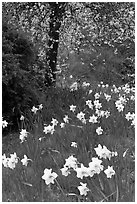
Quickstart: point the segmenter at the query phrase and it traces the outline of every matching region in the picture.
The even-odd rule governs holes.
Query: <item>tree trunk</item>
[[[51,2],[50,4],[49,2],[50,10],[50,14],[49,27],[49,31],[48,36],[49,34],[48,49],[46,55],[47,62],[48,66],[49,69],[47,73],[45,73],[45,82],[46,86],[50,86],[54,84],[55,84],[56,78],[56,69],[57,57],[59,41],[59,30],[61,26],[61,24],[65,10],[66,3],[61,3]]]

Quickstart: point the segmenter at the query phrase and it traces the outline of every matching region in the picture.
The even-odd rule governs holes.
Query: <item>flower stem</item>
[[[56,182],[60,190],[66,199],[66,195],[62,189],[58,181],[55,179]]]

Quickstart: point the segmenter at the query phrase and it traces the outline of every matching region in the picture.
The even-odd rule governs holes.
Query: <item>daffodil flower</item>
[[[70,107],[70,111],[75,112],[76,106],[72,105]]]
[[[28,133],[26,130],[27,129],[22,129],[20,133],[20,137],[21,143],[25,140],[26,137],[27,139]]]
[[[108,166],[108,169],[104,170],[104,172],[107,176],[107,178],[111,178],[114,174],[115,176],[115,171],[114,171],[112,166],[110,166],[112,167]]]
[[[99,144],[97,148],[94,148],[94,150],[95,150],[97,155],[101,158],[107,159],[108,157],[109,161],[112,155],[111,151],[108,150],[106,146],[103,146],[103,149],[102,146]]]
[[[94,103],[94,105],[96,109],[99,109],[103,106],[102,105],[99,101],[100,100],[95,100]]]
[[[71,173],[70,172],[69,168],[65,167],[61,169],[60,169],[62,173],[62,175],[67,176]]]
[[[5,119],[3,122],[2,120],[2,126],[3,128],[7,127],[8,123]]]
[[[87,184],[85,183],[80,182],[81,186],[78,186],[78,190],[80,191],[80,195],[82,195],[86,196],[88,191],[91,191],[87,188]]]
[[[51,173],[52,169],[45,169],[44,171],[44,175],[42,177],[43,180],[45,180],[45,182],[48,186],[50,183],[54,184],[54,180],[56,179],[58,175],[54,172],[52,174],[52,171]]]
[[[26,118],[22,115],[21,114],[20,120],[24,120]]]
[[[33,112],[34,112],[35,115],[36,113],[39,109],[34,106],[33,106],[31,110]]]
[[[103,166],[102,164],[101,166],[102,160],[100,160],[97,158],[93,157],[92,160],[93,161],[89,163],[89,167],[90,171],[98,174],[102,171],[104,167]]]
[[[87,100],[86,103],[87,106],[91,109],[93,109],[93,105],[91,100]]]
[[[73,155],[71,155],[68,159],[64,159],[66,160],[66,162],[64,166],[70,168],[76,169],[77,167],[77,158],[73,157]]]
[[[93,116],[90,116],[89,121],[90,122],[94,124],[94,123],[98,123],[97,119],[99,118],[97,117],[93,114]]]
[[[31,160],[32,161],[30,158],[29,160],[25,154],[24,157],[21,161],[22,163],[22,165],[27,166],[28,165],[28,161]]]
[[[100,127],[99,126],[96,130],[96,132],[99,136],[100,135],[103,133],[103,129]]]
[[[65,117],[63,119],[65,123],[69,123],[69,120],[67,119],[69,119],[67,114],[66,116],[65,114]]]
[[[60,126],[62,128],[66,127],[65,126],[65,123],[61,123]]]
[[[51,124],[52,122],[53,126],[57,126],[58,122],[57,119],[52,118]]]
[[[80,168],[76,168],[75,170],[77,173],[77,178],[79,178],[83,179],[84,176],[87,177],[89,176],[88,169],[89,168],[85,167],[82,163]]]
[[[77,143],[76,142],[72,142],[71,145],[73,147],[77,148]]]

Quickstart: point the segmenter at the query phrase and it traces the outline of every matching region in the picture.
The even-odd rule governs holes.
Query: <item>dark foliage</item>
[[[27,38],[24,33],[20,33],[15,30],[10,26],[3,22],[2,29],[2,38],[3,42],[2,47],[2,99],[2,114],[9,122],[10,120],[11,127],[14,127],[14,129],[18,128],[18,124],[20,116],[29,108],[31,107],[38,102],[38,95],[35,88],[37,84],[36,83],[35,75],[31,75],[35,73],[33,72],[32,68],[34,63],[35,57],[35,50],[32,44]],[[32,77],[34,78],[32,81]]]

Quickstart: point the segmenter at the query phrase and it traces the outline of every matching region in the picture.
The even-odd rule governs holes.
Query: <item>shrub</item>
[[[35,84],[36,80],[32,80],[33,74],[32,76],[33,69],[32,71],[32,66],[34,62],[36,53],[34,47],[31,42],[24,33],[22,33],[16,30],[14,30],[14,27],[3,22],[2,29],[3,27],[2,34],[2,38],[3,42],[2,47],[2,96],[3,100],[2,103],[3,109],[3,113],[2,113],[7,119],[7,120],[11,121],[11,125],[14,124],[14,127],[17,128],[18,122],[18,120],[22,112],[23,112],[28,108],[29,108],[34,104],[38,102],[38,95],[35,89]]]

